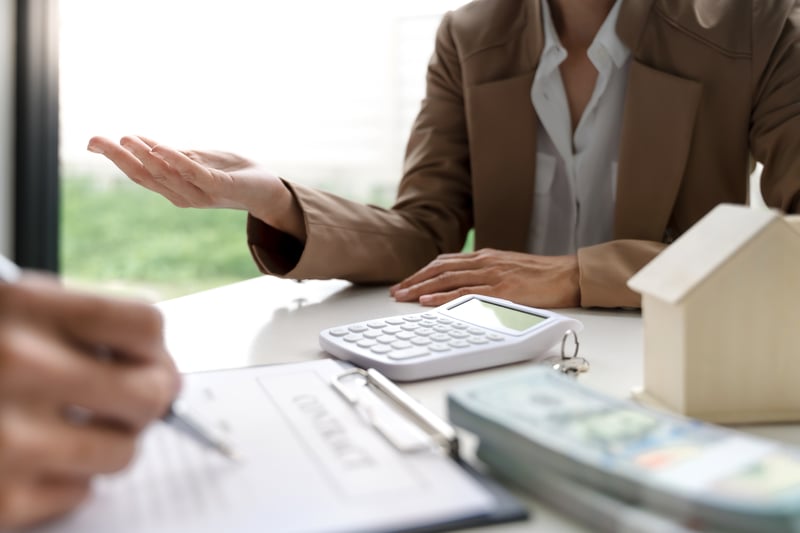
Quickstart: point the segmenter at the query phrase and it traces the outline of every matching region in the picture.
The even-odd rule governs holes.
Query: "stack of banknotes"
[[[542,365],[480,379],[448,394],[448,415],[454,424],[474,434],[479,438],[478,457],[498,475],[530,491],[535,498],[590,526],[591,531],[666,532],[705,531],[789,532],[800,531],[800,449],[738,431],[650,409],[631,401],[606,396]]]

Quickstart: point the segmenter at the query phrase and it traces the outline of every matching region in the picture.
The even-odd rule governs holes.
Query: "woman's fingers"
[[[134,155],[140,162],[147,173],[146,181],[141,184],[163,195],[178,207],[213,207],[213,203],[203,189],[208,180],[204,180],[204,168],[196,169],[190,174],[174,167],[162,156],[154,150],[159,147],[152,140],[139,137],[128,136],[121,139],[120,145]]]

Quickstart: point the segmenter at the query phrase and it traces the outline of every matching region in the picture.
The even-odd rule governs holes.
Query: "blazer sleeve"
[[[778,208],[788,213],[800,213],[800,2],[796,0],[783,0],[767,9],[764,2],[754,2],[752,38],[753,42],[752,81],[753,102],[749,140],[752,156],[764,165],[761,180],[762,194],[767,205]]]
[[[622,239],[578,249],[579,279],[582,307],[620,307],[639,308],[641,304],[641,295],[627,287],[628,279],[662,251],[668,245],[652,241]]]
[[[357,203],[322,191],[287,182],[303,213],[307,237],[304,244],[250,216],[248,220],[248,244],[258,266],[265,273],[298,279],[311,278],[339,278],[361,283],[387,283],[401,280],[420,268],[441,253],[459,251],[473,222],[468,147],[459,55],[451,31],[451,14],[447,13],[438,28],[434,52],[428,67],[426,82],[426,94],[411,132],[407,147],[403,174],[395,205],[390,209]]]

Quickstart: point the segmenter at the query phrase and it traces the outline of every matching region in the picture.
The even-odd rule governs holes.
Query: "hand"
[[[246,210],[266,223],[305,241],[305,230],[301,212],[291,192],[279,178],[247,159],[231,153],[215,151],[176,151],[142,136],[125,136],[118,144],[102,137],[94,137],[89,141],[88,150],[106,156],[126,175],[134,182],[163,196],[178,207],[213,208],[229,208]]]
[[[471,293],[504,298],[524,305],[545,308],[576,307],[580,305],[579,270],[576,256],[543,256],[490,249],[482,249],[476,252],[448,254],[441,255],[417,272],[391,288],[389,293],[398,301],[415,301],[428,306],[439,306],[457,297]]]
[[[165,414],[179,387],[179,375],[163,344],[161,315],[149,305],[80,294],[68,291],[48,279],[26,279],[14,284],[0,284],[0,530],[30,525],[62,514],[82,501],[88,493],[91,475],[121,470],[133,457],[137,435],[149,422]],[[100,360],[95,347],[103,346],[111,357]]]

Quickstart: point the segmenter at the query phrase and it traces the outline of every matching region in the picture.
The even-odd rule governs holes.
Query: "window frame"
[[[14,194],[15,206],[13,238],[15,259],[21,266],[55,272],[59,271],[59,217],[60,213],[59,162],[59,81],[58,58],[58,0],[17,0],[16,7],[15,109]]]

